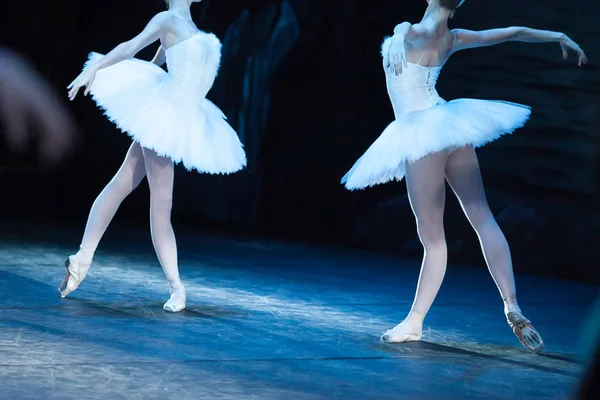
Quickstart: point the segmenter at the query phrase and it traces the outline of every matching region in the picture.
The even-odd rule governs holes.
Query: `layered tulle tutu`
[[[530,107],[510,102],[469,99],[460,99],[447,102],[438,95],[435,86],[443,66],[424,66],[409,62],[398,76],[386,68],[386,85],[395,116],[394,120],[341,180],[348,190],[361,189],[395,180],[401,181],[405,174],[406,163],[412,163],[432,153],[451,150],[469,145],[479,147],[521,127],[527,122],[531,112]],[[390,44],[390,38],[386,38],[382,46],[382,55],[385,61]]]
[[[155,64],[135,59],[127,60],[98,71],[91,90],[92,97],[108,118],[143,147],[156,151],[159,155],[171,158],[174,162],[183,164],[186,169],[215,174],[236,172],[246,166],[246,157],[241,143],[234,129],[228,124],[222,111],[205,97],[212,85],[218,70],[220,58],[220,41],[213,35],[202,32],[166,50],[168,73]],[[103,55],[91,52],[87,65],[98,61]]]
[[[507,102],[470,99],[460,99],[426,109],[412,112],[401,119],[391,123],[344,177],[342,181],[349,190],[361,189],[395,180],[401,181],[405,174],[405,164],[414,162],[431,153],[459,148],[469,145],[479,147],[523,126],[529,118],[530,108],[526,106]]]

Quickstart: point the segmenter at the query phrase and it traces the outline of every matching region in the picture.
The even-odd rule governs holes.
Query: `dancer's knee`
[[[417,229],[420,240],[424,247],[429,250],[444,250],[446,247],[445,235],[442,220],[420,219],[417,224]]]
[[[117,179],[112,180],[107,186],[104,193],[107,193],[117,200],[121,201],[127,197],[134,189],[134,188],[130,181],[123,179]]]
[[[165,191],[155,191],[151,193],[151,206],[153,214],[157,213],[161,215],[170,215],[172,207],[172,203],[173,199],[172,193],[169,193]]]
[[[496,230],[497,224],[493,215],[488,205],[484,202],[485,203],[480,203],[464,205],[464,209],[468,219],[474,229],[478,233],[482,233],[491,228]]]

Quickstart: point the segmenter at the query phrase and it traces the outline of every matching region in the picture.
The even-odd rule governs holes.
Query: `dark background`
[[[224,43],[222,69],[209,98],[225,111],[246,147],[250,167],[234,176],[218,177],[188,173],[178,166],[175,187],[174,220],[176,224],[310,241],[349,245],[419,257],[421,252],[403,182],[390,184],[359,192],[347,192],[338,181],[394,117],[387,97],[379,53],[380,42],[402,20],[418,22],[426,6],[424,0],[384,1],[333,0],[247,1],[206,0],[192,9],[199,28],[216,33]],[[508,100],[533,106],[533,116],[527,127],[478,151],[489,201],[510,242],[517,271],[599,283],[598,254],[600,247],[600,134],[599,65],[600,5],[591,0],[469,1],[458,11],[452,27],[479,29],[516,25],[563,31],[584,47],[591,61],[585,68],[577,69],[575,58],[563,62],[558,44],[513,43],[456,54],[445,67],[439,82],[439,93],[448,100],[459,97]],[[2,0],[0,12],[0,44],[24,53],[66,98],[65,86],[77,75],[89,51],[105,52],[139,32],[152,15],[164,9],[163,0],[90,0],[32,1]],[[91,100],[81,97],[69,106],[77,119],[82,136],[76,153],[56,170],[38,167],[32,155],[15,155],[0,149],[0,205],[4,218],[19,218],[25,223],[51,217],[84,225],[91,202],[120,166],[130,140],[103,117]],[[451,262],[484,266],[478,244],[453,197],[448,195],[446,225]],[[145,221],[148,214],[148,188],[143,186],[125,202],[117,217],[123,221]],[[151,59],[155,46],[139,53],[138,58]]]

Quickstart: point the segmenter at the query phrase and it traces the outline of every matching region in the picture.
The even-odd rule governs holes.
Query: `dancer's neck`
[[[445,8],[441,7],[435,3],[431,2],[425,12],[420,24],[426,28],[435,35],[439,36],[443,35],[448,28],[448,20],[451,14],[451,11]]]
[[[173,12],[179,15],[190,15],[190,8],[191,4],[190,0],[171,0],[170,3],[169,7],[169,11]]]

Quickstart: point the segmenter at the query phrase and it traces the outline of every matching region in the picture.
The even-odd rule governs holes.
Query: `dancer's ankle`
[[[86,249],[82,246],[81,245],[79,250],[75,255],[75,256],[78,262],[85,265],[90,265],[92,262],[94,254],[94,250]]]
[[[177,279],[172,279],[168,280],[169,287],[171,291],[185,290],[185,288],[180,278],[175,278]]]
[[[504,305],[504,311],[506,315],[510,312],[516,312],[521,313],[521,310],[516,299],[503,299]]]
[[[411,310],[405,319],[409,320],[414,323],[418,323],[422,324],[424,320],[425,316],[425,314],[417,311],[413,309],[411,309]]]

